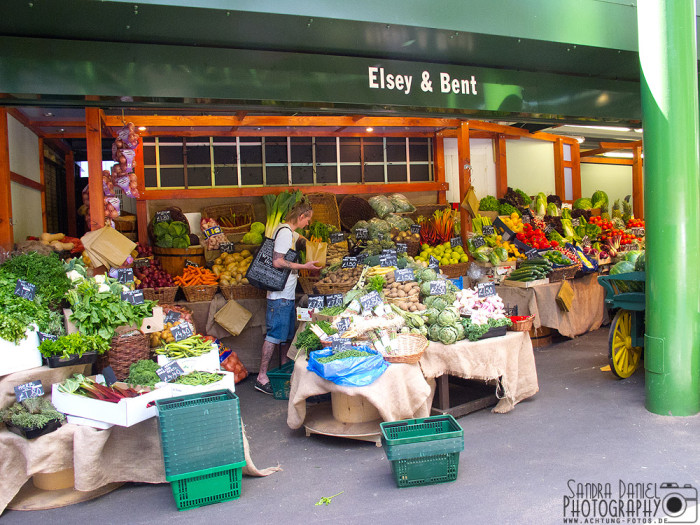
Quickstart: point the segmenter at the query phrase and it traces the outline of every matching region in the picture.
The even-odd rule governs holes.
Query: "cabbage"
[[[260,233],[261,235],[264,234],[265,230],[265,225],[260,222],[253,222],[250,228],[250,232]]]
[[[183,249],[188,247],[191,245],[190,244],[189,235],[185,236],[174,237],[172,243],[172,247],[175,248]]]
[[[242,244],[246,244],[257,245],[263,243],[263,238],[261,233],[256,231],[255,232],[251,230],[251,231],[247,233],[242,237],[241,242]]]
[[[592,208],[602,208],[608,206],[609,200],[607,195],[603,190],[599,190],[594,192],[591,199]]]
[[[592,208],[593,206],[591,200],[592,199],[584,198],[578,198],[573,204],[572,208],[575,209],[579,209],[588,210]]]
[[[420,279],[423,281],[432,281],[437,280],[437,274],[434,269],[428,268],[421,273]]]
[[[189,234],[189,230],[187,226],[183,222],[177,221],[173,221],[169,224],[168,231],[169,234],[174,237],[178,237]]]
[[[455,324],[459,319],[459,314],[454,307],[447,307],[441,311],[438,316],[438,323],[442,326],[449,326]]]
[[[169,233],[169,223],[164,221],[163,221],[156,223],[153,227],[153,233],[156,238],[163,236],[165,234]]]
[[[166,233],[156,239],[156,244],[158,247],[165,248],[172,248],[173,246],[173,238],[170,234]]]

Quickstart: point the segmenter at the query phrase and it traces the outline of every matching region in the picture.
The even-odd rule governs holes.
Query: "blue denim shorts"
[[[274,300],[268,299],[267,301],[266,320],[267,332],[265,340],[274,344],[278,344],[284,342],[291,342],[295,333],[296,316],[295,301],[286,299],[278,299]]]

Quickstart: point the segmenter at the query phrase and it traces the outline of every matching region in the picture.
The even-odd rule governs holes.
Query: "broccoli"
[[[132,385],[138,385],[146,387],[153,387],[156,383],[160,382],[160,378],[155,372],[160,368],[158,364],[150,360],[140,360],[135,363],[131,364],[129,368],[130,372],[126,382]]]

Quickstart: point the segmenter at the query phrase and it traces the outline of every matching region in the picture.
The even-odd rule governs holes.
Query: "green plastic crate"
[[[213,391],[170,398],[155,401],[159,414],[159,426],[166,477],[185,475],[204,470],[239,463],[245,460],[243,445],[242,429],[238,396],[228,390]]]
[[[274,398],[280,400],[288,400],[291,386],[291,378],[294,367],[294,361],[289,361],[280,367],[272,370],[268,371],[267,375],[270,381],[273,391]]]
[[[391,463],[393,474],[398,487],[425,485],[453,481],[457,478],[460,452],[464,449],[463,430],[451,414],[424,418],[381,423],[382,441],[388,458]]]
[[[166,476],[166,480],[170,482],[176,505],[180,511],[224,501],[239,499],[241,492],[242,468],[245,464],[244,460],[240,463],[202,470],[186,474],[174,476]]]

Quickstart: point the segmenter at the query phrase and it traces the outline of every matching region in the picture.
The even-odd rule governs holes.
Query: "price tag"
[[[173,310],[169,310],[164,319],[164,323],[173,323],[177,322],[180,318],[182,314],[180,312]]]
[[[310,295],[308,298],[308,308],[313,309],[320,310],[324,308],[325,304],[325,295]]]
[[[435,257],[431,255],[429,259],[428,269],[429,268],[436,270],[439,270],[439,262]]]
[[[384,234],[382,233],[378,233],[377,236],[377,240],[382,241],[384,240]]]
[[[481,236],[476,236],[471,239],[473,245],[475,249],[485,245],[486,243],[483,237]]]
[[[31,301],[34,299],[36,292],[36,286],[32,283],[19,279],[18,278],[16,285],[14,293],[18,296],[25,298]]]
[[[383,303],[381,296],[379,295],[377,291],[373,291],[361,297],[360,298],[360,302],[364,310],[369,311],[378,305]]]
[[[213,227],[205,229],[203,233],[205,238],[205,239],[209,239],[211,237],[215,235],[221,234],[223,233],[219,225]]]
[[[199,267],[199,265],[191,261],[186,259],[185,262],[185,267]]]
[[[396,242],[396,252],[399,253],[406,253],[407,251],[407,243],[398,242],[397,244]]]
[[[133,264],[134,268],[137,268],[150,267],[151,263],[150,259],[143,257],[145,258],[135,258]]]
[[[567,209],[571,210],[572,208],[572,204],[570,203],[562,203],[561,208],[563,209]]]
[[[358,263],[358,257],[344,256],[341,263],[341,268],[353,268],[357,267]]]
[[[419,224],[412,224],[410,227],[410,232],[413,234],[420,234],[421,230],[421,225]]]
[[[452,237],[450,240],[450,245],[453,249],[454,248],[458,246],[463,246],[463,245],[461,237]]]
[[[436,281],[430,281],[430,295],[442,295],[446,293],[446,280],[438,280]]]
[[[124,284],[135,281],[134,280],[133,268],[118,268],[117,271],[117,279],[119,283]]]
[[[219,250],[223,253],[235,253],[235,243],[231,242],[223,242],[219,244]]]
[[[366,228],[356,228],[355,231],[355,235],[358,240],[367,240],[369,237],[368,229]]]
[[[340,293],[336,294],[325,295],[325,299],[326,307],[332,307],[341,306],[343,303],[343,294]]]
[[[336,327],[338,331],[338,334],[344,334],[349,328],[351,324],[351,319],[347,317],[345,317],[340,319],[337,323]]]
[[[110,386],[117,382],[117,378],[115,373],[111,366],[107,366],[101,372],[108,387],[109,386]]]
[[[540,258],[540,256],[538,252],[535,248],[531,248],[525,252],[525,255],[527,259],[535,259]]]
[[[339,337],[332,341],[332,352],[336,353],[352,349],[352,339]]]
[[[357,264],[360,265],[364,264],[365,261],[367,257],[367,254],[363,253],[359,253],[356,257],[357,261]]]
[[[193,334],[191,325],[187,322],[183,322],[171,327],[170,330],[176,343],[192,336]]]
[[[156,212],[154,218],[153,222],[155,223],[164,222],[170,222],[172,219],[170,210],[162,210]]]
[[[312,319],[312,312],[310,309],[306,308],[297,307],[297,320],[302,321],[311,321]]]
[[[571,220],[572,224],[573,227],[577,227],[580,226],[580,219],[578,218],[576,218]]]
[[[45,394],[44,392],[42,384],[40,380],[35,381],[15,386],[14,390],[17,402],[20,402],[24,400],[39,397]]]
[[[496,295],[495,283],[477,283],[477,292],[479,297],[487,297],[492,295]]]
[[[345,237],[344,233],[342,232],[336,232],[330,234],[330,240],[331,244],[334,244],[339,243],[344,241]]]
[[[645,228],[639,227],[634,227],[632,228],[631,229],[631,233],[637,237],[642,238],[640,237],[645,237]]]
[[[139,305],[144,303],[144,299],[143,290],[139,290],[127,291],[122,292],[121,295],[122,300],[126,301],[133,305]]]
[[[395,281],[398,282],[412,281],[416,279],[415,278],[414,271],[410,268],[403,269],[398,269],[394,271]]]
[[[179,364],[175,361],[171,361],[162,367],[156,370],[156,373],[160,379],[164,382],[170,382],[176,379],[180,376],[184,374],[184,371]]]
[[[551,224],[546,224],[544,228],[544,233],[547,234],[548,234],[555,230],[554,226]]]
[[[526,215],[528,218],[532,218],[533,217],[532,212],[533,211],[526,207],[522,214],[522,218],[524,218]]]
[[[384,267],[397,266],[397,255],[395,251],[396,250],[392,250],[388,253],[384,253],[380,255],[380,266]]]
[[[531,222],[531,216],[528,214],[523,214],[522,220],[523,224],[530,224]]]
[[[485,225],[483,226],[482,227],[482,235],[487,236],[493,235],[495,234],[495,230],[493,226],[494,225]]]
[[[40,345],[44,340],[56,341],[58,338],[56,335],[48,334],[41,332],[38,331],[37,333]]]

